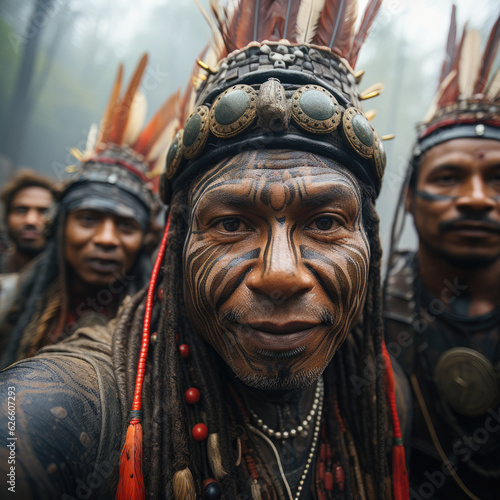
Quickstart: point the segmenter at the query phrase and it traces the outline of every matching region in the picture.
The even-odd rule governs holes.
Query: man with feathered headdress
[[[428,114],[420,126],[407,177],[406,210],[412,215],[419,240],[417,253],[393,252],[390,257],[390,270],[386,285],[385,313],[389,351],[395,355],[411,381],[415,411],[411,443],[410,476],[414,498],[466,498],[497,499],[500,486],[500,387],[498,375],[500,358],[500,70],[490,79],[490,73],[500,40],[500,18],[494,25],[483,53],[477,30],[465,31],[457,45],[455,11],[453,6],[450,32],[438,92]],[[401,234],[400,220],[396,218],[393,235]]]
[[[351,70],[381,1],[370,1],[357,31],[357,0],[272,2],[241,0],[220,8],[213,2],[215,57],[200,61],[192,80],[197,92],[185,96],[180,128],[170,145],[160,191],[170,212],[148,289],[133,297],[120,313],[113,339],[113,360],[94,359],[93,370],[104,379],[92,401],[99,401],[85,430],[85,451],[75,435],[71,440],[79,467],[68,474],[57,459],[51,467],[46,456],[30,455],[40,470],[53,470],[57,494],[82,495],[123,499],[164,498],[180,500],[233,498],[408,499],[403,447],[395,405],[394,378],[382,337],[378,219],[374,203],[381,186],[385,158],[381,140],[361,110],[361,100],[378,92],[359,93],[357,86],[362,74]],[[51,405],[64,407],[64,425],[80,427],[83,420],[70,402],[76,400],[55,387]],[[21,391],[32,403],[17,410],[30,415],[37,397],[27,383]],[[41,426],[28,417],[25,440],[33,441]],[[22,368],[29,369],[27,362],[14,366],[1,382],[8,386]],[[52,348],[33,360],[64,363]],[[117,487],[117,452],[123,446]]]
[[[169,114],[165,105],[142,131],[146,107],[145,99],[138,88],[148,60],[144,54],[128,87],[121,96],[122,67],[121,67],[98,132],[95,126],[91,128],[86,152],[73,151],[80,161],[73,174],[65,183],[59,198],[58,209],[51,223],[52,233],[43,256],[20,276],[10,310],[4,311],[0,320],[2,367],[36,353],[41,347],[54,344],[67,337],[79,327],[92,324],[104,324],[116,314],[118,306],[126,295],[132,295],[146,283],[151,269],[151,254],[157,241],[154,220],[160,206],[154,186],[155,169],[163,162],[167,144],[164,135],[174,111]],[[168,108],[172,108],[172,101],[168,101]]]

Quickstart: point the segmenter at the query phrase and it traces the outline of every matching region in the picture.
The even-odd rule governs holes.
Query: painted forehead
[[[258,183],[263,185],[277,182],[287,184],[304,185],[317,183],[331,182],[336,184],[344,189],[346,193],[352,192],[356,199],[360,199],[360,190],[358,182],[354,175],[345,167],[328,158],[301,151],[285,150],[260,150],[249,152],[244,152],[223,161],[202,175],[193,183],[190,193],[191,206],[193,206],[206,191],[219,187],[234,185],[241,185],[248,182],[253,184]]]

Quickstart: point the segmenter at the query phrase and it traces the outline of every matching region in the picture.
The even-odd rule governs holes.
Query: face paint
[[[408,206],[413,215],[421,246],[432,252],[460,265],[489,265],[500,257],[500,141],[474,138],[472,139],[456,139],[439,144],[426,153],[418,170],[418,176],[414,192],[409,194]]]
[[[258,151],[251,153],[242,153],[206,173],[194,184],[190,194],[191,220],[184,250],[184,293],[188,314],[193,325],[244,382],[257,388],[286,389],[310,385],[318,378],[356,321],[363,304],[368,274],[370,248],[361,220],[361,202],[359,184],[349,171],[329,160],[294,151]]]

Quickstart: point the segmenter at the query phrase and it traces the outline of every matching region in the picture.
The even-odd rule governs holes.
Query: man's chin
[[[31,258],[36,256],[42,252],[45,248],[45,244],[42,245],[38,243],[33,243],[32,245],[24,243],[21,243],[16,245],[17,252],[20,254]]]
[[[258,373],[240,373],[236,370],[233,370],[238,378],[246,385],[255,389],[270,391],[286,391],[308,387],[315,383],[324,371],[324,367],[322,368],[316,368],[283,377],[276,376],[262,375]]]

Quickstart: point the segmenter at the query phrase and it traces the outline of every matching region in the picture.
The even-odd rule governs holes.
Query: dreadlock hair
[[[184,306],[182,288],[182,252],[187,229],[188,185],[175,192],[170,208],[170,223],[169,238],[160,277],[158,294],[163,297],[154,305],[151,332],[155,332],[149,354],[142,399],[144,439],[143,443],[143,467],[147,499],[180,497],[173,493],[177,475],[192,474],[199,495],[201,482],[208,477],[215,477],[219,481],[225,498],[252,498],[251,481],[242,468],[235,465],[238,455],[233,443],[238,435],[238,427],[244,423],[233,398],[228,397],[220,371],[216,367],[222,365],[215,351],[191,328]],[[370,263],[366,300],[358,325],[354,328],[325,371],[325,415],[342,414],[341,426],[350,427],[346,432],[339,432],[339,424],[331,417],[327,422],[326,429],[330,442],[338,446],[346,476],[346,498],[358,498],[357,493],[350,491],[351,476],[357,485],[356,489],[365,491],[365,498],[384,498],[390,494],[387,438],[387,405],[384,386],[382,350],[383,326],[381,312],[381,248],[379,238],[379,219],[375,209],[373,189],[360,183],[362,191],[362,211],[364,228],[371,246]],[[128,412],[132,403],[141,339],[142,318],[146,299],[142,294],[142,300],[129,304],[113,337],[113,360],[123,412],[123,437],[128,424]],[[193,423],[200,422],[201,413],[209,429],[208,452],[205,442],[195,444],[189,435]],[[183,395],[190,385],[199,387],[202,399],[197,410],[187,407]],[[179,357],[178,344],[188,343],[190,350],[190,368]],[[212,472],[207,472],[206,453]],[[352,398],[353,388],[359,396]]]

